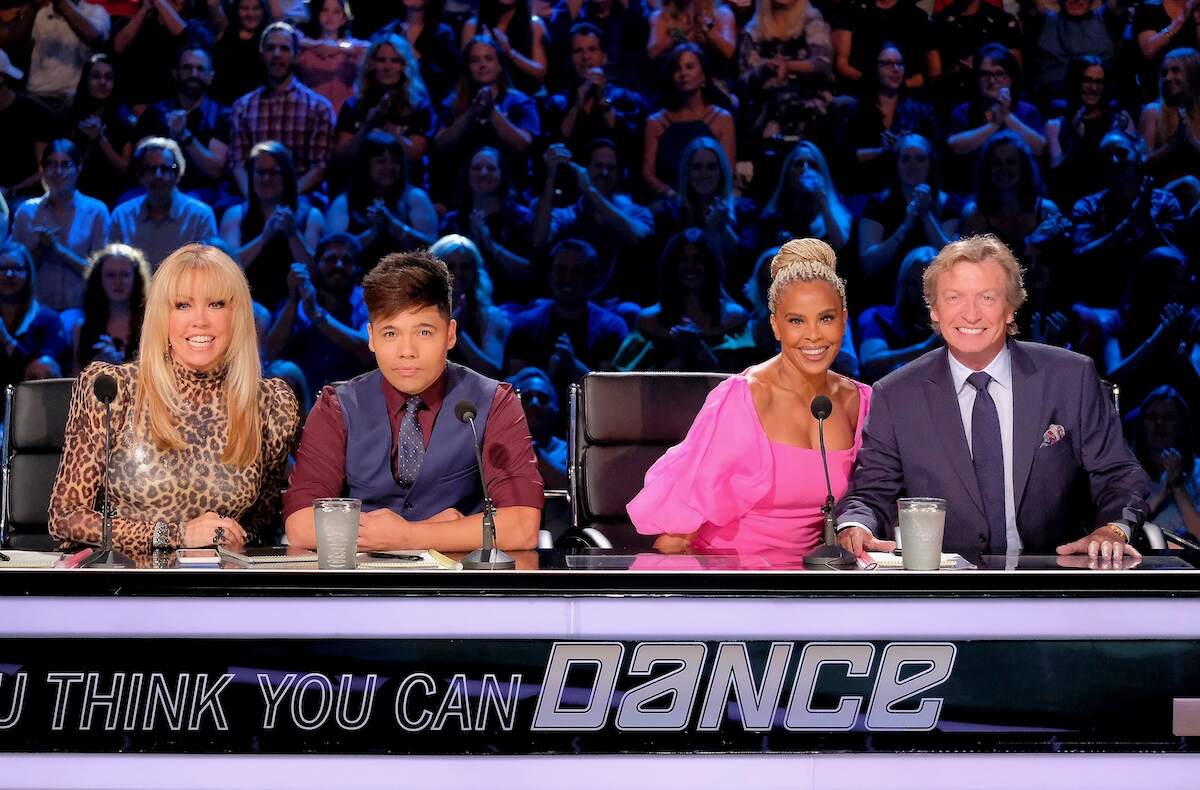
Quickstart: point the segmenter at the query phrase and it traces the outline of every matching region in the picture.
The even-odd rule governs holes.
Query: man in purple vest
[[[445,263],[423,252],[387,255],[362,281],[368,313],[368,338],[379,368],[340,385],[324,387],[308,418],[284,505],[286,532],[291,545],[316,548],[312,503],[316,498],[345,496],[362,499],[359,550],[428,549],[467,551],[480,546],[482,494],[470,427],[455,418],[454,406],[464,400],[475,405],[482,436],[484,473],[496,508],[497,544],[508,551],[535,548],[544,490],[524,413],[513,388],[447,361],[447,353],[456,343],[456,323],[451,317],[451,279]]]

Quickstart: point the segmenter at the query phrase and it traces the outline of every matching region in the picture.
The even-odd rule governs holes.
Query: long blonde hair
[[[180,248],[166,258],[153,277],[147,297],[140,342],[140,359],[134,408],[135,423],[159,449],[180,449],[187,446],[177,427],[183,410],[170,356],[168,327],[172,310],[187,279],[193,274],[197,274],[208,299],[224,301],[231,314],[230,341],[221,364],[226,368],[223,385],[228,414],[227,438],[221,461],[239,466],[249,466],[259,457],[262,441],[262,420],[258,405],[261,376],[261,368],[253,315],[253,305],[245,276],[240,268],[227,254],[212,246],[190,244]]]
[[[772,0],[756,0],[754,14],[747,24],[745,29],[755,41],[787,41],[800,35],[805,30],[809,8],[809,0],[797,0],[787,11],[777,14]]]
[[[1184,97],[1195,96],[1200,89],[1200,52],[1190,47],[1180,47],[1167,52],[1162,62],[1165,66],[1167,60],[1176,60],[1180,62],[1184,75]],[[1168,105],[1163,95],[1163,78],[1159,77],[1159,105],[1163,121],[1162,130],[1159,141],[1152,141],[1151,145],[1157,146],[1175,136],[1180,125],[1180,108],[1176,105]],[[1192,99],[1185,108],[1192,131],[1200,129],[1200,103]]]

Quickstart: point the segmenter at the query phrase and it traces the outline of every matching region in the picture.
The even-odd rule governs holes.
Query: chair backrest
[[[50,548],[53,542],[48,533],[48,506],[63,447],[70,400],[74,380],[63,378],[23,382],[7,387],[3,479],[3,501],[0,507],[0,533],[4,545],[19,548]]]
[[[599,528],[616,547],[646,548],[654,538],[637,534],[629,521],[625,506],[641,489],[646,471],[668,448],[682,441],[711,390],[727,377],[725,373],[590,373],[571,389],[570,474],[574,526]]]

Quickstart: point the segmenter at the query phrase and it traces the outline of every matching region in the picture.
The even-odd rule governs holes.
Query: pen
[[[86,548],[63,559],[63,567],[70,568],[76,568],[85,560],[92,555],[94,549],[90,548]]]

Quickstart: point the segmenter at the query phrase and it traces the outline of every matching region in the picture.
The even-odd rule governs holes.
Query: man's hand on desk
[[[1129,570],[1137,567],[1141,562],[1140,555],[1136,557],[1131,556],[1117,555],[1115,559],[1105,559],[1093,557],[1083,554],[1071,554],[1057,557],[1056,564],[1063,568],[1101,570]]]
[[[1126,556],[1140,562],[1141,554],[1131,545],[1123,539],[1123,531],[1112,525],[1106,525],[1097,529],[1087,536],[1076,541],[1057,547],[1056,553],[1061,556],[1086,554],[1091,563],[1099,561],[1113,566],[1124,565],[1116,561]]]
[[[385,507],[377,510],[361,513],[357,546],[359,551],[382,551],[400,549],[424,549],[430,547],[414,545],[409,536],[409,527],[414,523],[452,522],[465,517],[454,508],[447,508],[424,522],[410,522]]]
[[[897,547],[895,541],[877,539],[870,531],[862,527],[854,526],[843,529],[837,535],[837,542],[844,549],[856,557],[867,551],[873,551],[888,552],[892,551]]]

